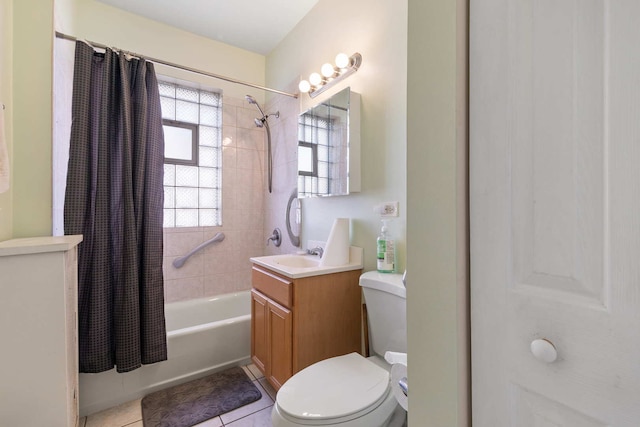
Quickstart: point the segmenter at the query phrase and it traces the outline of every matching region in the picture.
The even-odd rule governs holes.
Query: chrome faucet
[[[321,258],[322,258],[324,251],[324,249],[323,248],[318,246],[312,249],[308,249],[307,252],[307,254],[314,255],[318,255],[320,259]]]

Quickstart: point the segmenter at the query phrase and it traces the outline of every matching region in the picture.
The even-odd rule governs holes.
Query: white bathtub
[[[131,372],[120,374],[113,370],[97,374],[80,374],[80,415],[85,416],[122,403],[139,398],[154,391],[204,376],[229,367],[248,363],[250,359],[250,292],[246,291],[214,297],[167,304],[165,309],[168,343],[168,360],[151,365],[145,365]]]

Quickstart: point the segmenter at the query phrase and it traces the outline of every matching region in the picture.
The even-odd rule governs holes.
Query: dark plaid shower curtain
[[[163,168],[164,144],[158,87],[153,64],[140,59],[130,58],[109,49],[100,54],[83,42],[76,42],[72,110],[72,127],[64,215],[65,234],[81,234],[85,237],[79,248],[79,283],[78,296],[79,354],[80,372],[98,373],[116,367],[118,372],[126,372],[167,358],[164,310],[162,261],[163,255]]]

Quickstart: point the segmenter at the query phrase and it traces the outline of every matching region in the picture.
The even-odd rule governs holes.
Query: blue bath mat
[[[190,427],[207,420],[261,399],[261,393],[247,376],[243,369],[238,366],[230,369],[196,380],[152,393],[143,398],[141,403],[144,427]]]

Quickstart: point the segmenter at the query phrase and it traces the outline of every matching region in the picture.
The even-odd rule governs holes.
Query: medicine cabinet
[[[298,130],[298,197],[320,197],[344,195],[360,191],[361,184],[360,169],[360,95],[346,88],[333,96],[299,115]]]

